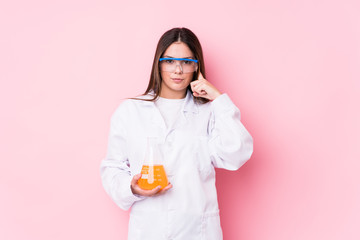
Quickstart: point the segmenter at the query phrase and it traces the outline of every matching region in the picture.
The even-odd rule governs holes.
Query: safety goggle
[[[161,58],[159,59],[160,63],[160,67],[161,71],[170,72],[175,72],[177,67],[178,66],[179,66],[182,73],[187,73],[194,72],[197,70],[198,64],[198,60],[187,58]]]

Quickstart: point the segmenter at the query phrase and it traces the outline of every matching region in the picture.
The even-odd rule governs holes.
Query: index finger
[[[159,191],[157,194],[163,194],[167,191],[172,188],[172,184],[170,182],[166,187]]]
[[[205,79],[202,74],[200,70],[199,72],[198,76],[198,80]]]
[[[161,187],[159,186],[155,187],[154,189],[150,190],[143,190],[142,188],[142,191],[143,195],[148,196],[152,196],[158,193],[161,189]]]

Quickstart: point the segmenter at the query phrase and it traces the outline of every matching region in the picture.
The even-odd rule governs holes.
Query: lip
[[[174,82],[178,83],[184,80],[185,79],[177,78],[171,78]]]

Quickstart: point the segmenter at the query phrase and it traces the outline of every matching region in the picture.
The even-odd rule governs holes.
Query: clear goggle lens
[[[161,71],[170,72],[175,72],[177,68],[178,65],[179,67],[181,72],[184,73],[189,73],[197,71],[198,64],[198,60],[193,59],[181,58],[160,58],[160,67]]]

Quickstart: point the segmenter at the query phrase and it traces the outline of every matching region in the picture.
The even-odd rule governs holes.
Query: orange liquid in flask
[[[142,168],[141,172],[142,176],[141,177],[138,181],[138,185],[143,189],[146,190],[151,190],[160,185],[162,189],[168,185],[168,180],[166,175],[165,170],[163,165],[150,165],[152,166],[147,165],[143,165]]]

